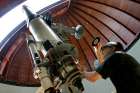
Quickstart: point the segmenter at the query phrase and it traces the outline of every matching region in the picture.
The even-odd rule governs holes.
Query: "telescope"
[[[27,35],[27,42],[29,51],[31,55],[33,61],[34,73],[34,78],[39,79],[41,84],[42,93],[82,93],[82,92],[84,89],[83,85],[81,81],[83,77],[78,69],[77,65],[78,63],[78,52],[77,48],[73,45],[67,42],[64,42],[63,37],[60,37],[54,30],[55,28],[58,32],[57,28],[58,29],[61,27],[57,25],[53,25],[50,15],[48,20],[44,15],[39,15],[31,12],[28,7],[24,5],[23,8],[24,11],[27,16],[27,27],[28,27],[31,34],[29,35]],[[60,33],[67,30],[71,31],[70,34],[74,34],[79,40],[83,34],[83,27],[80,25],[74,28],[70,28],[63,25],[62,26],[63,30],[59,30],[59,34]],[[43,57],[40,55],[43,54]]]

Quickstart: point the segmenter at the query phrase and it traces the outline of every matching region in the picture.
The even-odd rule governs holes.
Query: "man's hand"
[[[92,47],[94,48],[94,51],[96,55],[97,59],[100,63],[101,64],[103,64],[104,60],[103,55],[101,51],[101,47],[102,47],[101,43],[98,43],[97,46]]]

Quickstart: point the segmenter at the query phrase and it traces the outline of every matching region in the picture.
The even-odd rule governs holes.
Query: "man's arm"
[[[95,71],[91,72],[88,72],[84,71],[83,74],[85,79],[90,80],[88,81],[95,82],[97,80],[102,78],[100,74],[99,73]]]

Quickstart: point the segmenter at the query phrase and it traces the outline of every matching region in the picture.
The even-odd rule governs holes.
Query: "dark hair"
[[[115,42],[117,43],[115,46],[116,49],[114,50],[119,51],[124,51],[123,45],[119,42]]]

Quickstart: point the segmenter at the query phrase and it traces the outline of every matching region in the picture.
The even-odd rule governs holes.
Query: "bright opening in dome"
[[[60,0],[28,0],[24,2],[14,8],[10,11],[0,18],[0,29],[1,27],[0,34],[0,42],[15,28],[26,19],[26,17],[24,13],[23,14],[22,6],[25,5],[29,6],[32,10],[34,12],[36,12],[44,8],[45,7],[46,7]]]

